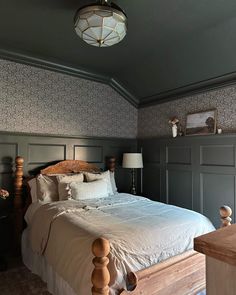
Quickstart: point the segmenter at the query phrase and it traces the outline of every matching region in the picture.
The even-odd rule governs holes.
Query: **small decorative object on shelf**
[[[178,129],[179,119],[176,117],[172,117],[171,119],[170,117],[169,124],[171,124],[172,128],[172,135],[174,138],[177,137],[178,133]]]
[[[218,128],[217,131],[218,134],[222,134],[222,132],[223,132],[221,128]]]
[[[9,192],[6,190],[0,188],[0,198],[5,199],[8,197],[9,197]]]

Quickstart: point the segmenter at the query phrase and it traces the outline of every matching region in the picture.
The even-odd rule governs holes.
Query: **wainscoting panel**
[[[13,167],[14,165],[13,160],[16,156],[18,151],[18,144],[13,142],[14,143],[10,143],[0,142],[0,156],[1,154],[0,163],[0,187],[6,186],[11,191],[12,191],[11,186],[12,188],[13,181],[12,177]]]
[[[167,169],[167,197],[168,203],[181,207],[191,209],[193,208],[192,195],[192,171],[174,170],[169,169],[168,171]]]
[[[54,136],[8,133],[2,132],[0,135],[0,187],[3,187],[13,192],[13,182],[14,160],[17,155],[24,157],[24,176],[37,174],[43,168],[48,165],[67,159],[78,159],[87,161],[95,164],[103,170],[105,169],[105,157],[115,155],[118,159],[118,168],[116,172],[116,178],[118,189],[121,191],[127,192],[130,190],[131,180],[130,170],[121,168],[121,164],[122,154],[126,152],[136,152],[137,148],[137,141],[133,139],[105,138],[76,137]],[[0,211],[2,204],[4,202],[0,202]]]
[[[28,147],[28,163],[29,165],[36,164],[47,164],[45,163],[61,160],[65,160],[66,156],[66,145],[46,144],[29,144]]]
[[[13,176],[14,164],[14,160],[18,152],[18,145],[16,141],[9,142],[7,143],[4,139],[0,139],[0,188],[7,188],[11,195],[13,192],[13,184],[14,180]],[[10,227],[6,227],[6,230],[2,230],[2,227],[0,227],[0,232],[2,237],[0,245],[0,249],[1,253],[5,250],[9,249],[9,245],[11,245],[11,236],[12,228]],[[4,200],[0,198],[0,210],[4,213],[0,215],[6,214],[4,212],[8,212],[9,208],[12,208],[12,198],[8,198]]]
[[[191,147],[185,146],[169,146],[166,148],[167,158],[167,163],[170,164],[180,164],[191,165]]]
[[[204,145],[206,146],[201,146],[200,149],[201,165],[212,166],[216,166],[235,167],[235,150],[233,145]]]
[[[217,227],[221,226],[220,225],[220,221],[219,216],[215,214],[223,204],[229,205],[232,209],[234,208],[235,190],[235,175],[210,174],[212,173],[201,173],[201,201],[202,211],[204,215],[208,216]],[[234,221],[234,215],[233,218]]]
[[[205,215],[218,227],[220,223],[219,207],[223,205],[230,205],[234,211],[233,220],[235,220],[236,206],[236,193],[235,188],[236,168],[235,164],[236,154],[236,134],[222,134],[224,135],[206,136],[190,136],[174,138],[142,139],[138,139],[138,150],[142,150],[144,157],[144,168],[140,177],[143,181],[143,195],[153,199],[201,212]],[[159,159],[158,164],[152,159]]]
[[[76,145],[75,147],[74,145],[74,159],[77,160],[81,160],[86,161],[90,163],[102,163],[103,161],[103,147],[101,146],[81,146]]]
[[[161,185],[161,176],[160,165],[156,164],[148,164],[148,162],[145,166],[145,172],[143,175],[143,194],[149,198],[156,201],[160,201],[160,196],[161,188],[160,183]]]
[[[160,147],[157,142],[152,142],[148,148],[148,149],[144,148],[142,152],[143,154],[143,160],[145,163],[149,163],[154,164],[152,163],[159,164],[160,164],[161,155],[160,154]]]

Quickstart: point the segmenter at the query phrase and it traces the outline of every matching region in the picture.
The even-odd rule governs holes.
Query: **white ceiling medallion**
[[[127,18],[124,12],[116,5],[112,3],[108,4],[107,0],[103,0],[99,3],[88,5],[83,7],[78,10],[75,16],[75,30],[78,35],[87,43],[94,46],[101,47],[108,47],[120,42],[125,36],[127,31]]]

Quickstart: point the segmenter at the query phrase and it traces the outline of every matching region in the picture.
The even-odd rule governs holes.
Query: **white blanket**
[[[116,294],[119,289],[126,288],[126,274],[131,271],[137,271],[193,248],[193,238],[213,230],[213,226],[207,218],[193,211],[152,201],[146,198],[124,194],[118,194],[108,198],[79,201],[60,201],[41,206],[34,215],[30,224],[32,250],[45,256],[48,262],[59,275],[70,284],[77,294],[82,295],[91,294],[91,274],[93,269],[91,247],[93,241],[99,237],[106,237],[110,242],[111,247],[109,268],[111,273],[110,294]]]

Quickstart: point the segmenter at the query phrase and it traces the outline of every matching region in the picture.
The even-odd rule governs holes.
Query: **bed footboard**
[[[165,261],[142,270],[128,275],[129,291],[124,290],[119,295],[164,295],[194,295],[205,288],[205,257],[192,250],[180,255],[178,255]]]
[[[108,256],[110,252],[110,245],[109,241],[103,238],[97,238],[93,243],[92,247],[92,251],[95,257],[93,260],[93,263],[95,267],[92,273],[92,278],[91,278],[93,286],[92,289],[92,295],[109,295],[109,289],[110,275],[109,271],[107,267],[109,260]]]

